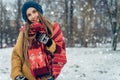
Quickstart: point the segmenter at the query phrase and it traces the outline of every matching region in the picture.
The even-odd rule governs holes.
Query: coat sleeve
[[[12,79],[12,80],[16,79],[14,78],[17,77],[19,75],[23,75],[22,70],[22,42],[23,32],[20,32],[15,46],[13,49],[11,59],[11,75],[10,75]]]
[[[55,78],[57,78],[57,77],[60,73],[63,67],[67,61],[66,56],[65,43],[63,35],[58,23],[56,23],[55,22],[54,27],[53,31],[54,29],[52,39],[55,43],[56,45],[56,49],[53,56],[52,63],[53,63],[52,66],[52,73]]]

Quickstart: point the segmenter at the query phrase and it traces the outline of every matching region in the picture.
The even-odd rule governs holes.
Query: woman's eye
[[[27,14],[27,17],[31,16],[31,14]]]
[[[38,11],[34,10],[33,9],[33,13],[36,13]]]

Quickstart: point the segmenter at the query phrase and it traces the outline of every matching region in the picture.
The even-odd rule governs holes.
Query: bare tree
[[[65,20],[64,25],[66,32],[65,30],[65,35],[67,44],[69,44],[68,39],[68,31],[69,33],[68,26],[69,28],[68,23],[68,0],[64,0],[64,6],[65,4],[64,13],[65,15],[64,22]]]
[[[70,0],[70,12],[69,16],[70,14],[69,18],[70,22],[69,23],[69,28],[68,28],[70,33],[69,34],[69,38],[68,38],[70,42],[69,42],[71,47],[73,47],[73,10],[74,8],[73,7],[74,3],[73,5],[73,0]]]
[[[109,0],[111,1],[106,0],[104,1],[107,6],[108,13],[110,24],[111,22],[112,31],[113,35],[112,48],[114,50],[116,50],[117,45],[118,33],[120,29],[120,27],[118,23],[119,23],[118,20],[119,22],[118,17],[119,17],[118,14],[119,16],[118,11],[118,0]]]
[[[81,22],[82,26],[81,30],[82,28],[82,39],[81,37],[82,41],[81,39],[81,45],[85,47],[89,46],[88,45],[89,40],[90,40],[92,32],[91,34],[91,22],[92,24],[94,13],[93,15],[94,11],[93,12],[94,3],[93,5],[94,1],[90,0],[85,1],[87,2],[83,1],[81,3],[81,13],[82,21]]]
[[[16,27],[16,34],[18,34],[20,26],[21,26],[21,21],[22,23],[21,18],[21,7],[22,3],[21,0],[17,0],[17,13],[16,22],[17,26]]]
[[[2,14],[3,10],[3,4],[2,0],[1,0],[0,5],[0,48],[4,47],[3,46],[3,12]]]

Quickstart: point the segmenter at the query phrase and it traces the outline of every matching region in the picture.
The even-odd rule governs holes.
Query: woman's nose
[[[35,17],[35,15],[32,15],[33,20]]]

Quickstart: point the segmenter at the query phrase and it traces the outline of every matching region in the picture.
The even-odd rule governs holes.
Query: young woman
[[[23,28],[22,26],[15,46],[12,53],[12,57],[11,62],[12,60],[11,67],[11,78],[14,80],[55,80],[58,76],[59,75],[61,70],[66,62],[66,56],[65,45],[63,35],[60,28],[58,23],[52,23],[46,19],[43,15],[43,11],[41,6],[37,3],[33,1],[27,1],[29,2],[25,2],[22,7],[22,16],[26,23]]]

